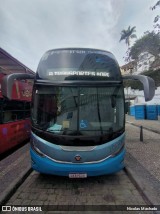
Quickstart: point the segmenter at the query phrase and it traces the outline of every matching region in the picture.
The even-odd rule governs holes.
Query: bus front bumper
[[[117,172],[124,168],[125,147],[117,156],[111,157],[101,162],[95,163],[84,164],[62,163],[56,162],[46,157],[43,157],[39,156],[32,148],[30,149],[32,168],[35,170],[41,173],[48,174],[63,176],[70,176],[68,175],[73,173],[82,174],[87,174],[87,176],[96,176],[108,174],[112,174]]]

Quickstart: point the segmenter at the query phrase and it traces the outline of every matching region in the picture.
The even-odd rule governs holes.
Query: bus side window
[[[4,123],[11,121],[12,121],[12,112],[11,111],[7,111],[5,112],[4,113]]]
[[[31,106],[29,102],[26,102],[25,105],[25,118],[30,118],[30,112]]]
[[[16,114],[12,114],[12,119],[13,121],[17,120],[17,115]]]
[[[3,122],[3,116],[1,115],[3,115],[1,110],[0,113],[0,124],[4,123]]]

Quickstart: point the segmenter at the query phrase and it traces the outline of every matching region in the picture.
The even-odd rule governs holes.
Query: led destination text
[[[52,72],[54,71],[49,71],[48,75],[50,76],[57,75],[66,75],[64,76],[71,75],[86,76],[99,76],[108,77],[111,75],[107,72],[102,72],[86,71],[56,71]]]

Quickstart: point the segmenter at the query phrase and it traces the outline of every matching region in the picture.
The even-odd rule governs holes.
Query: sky
[[[94,48],[106,50],[112,52],[115,56],[120,66],[125,65],[124,58],[127,47],[124,41],[119,42],[120,36],[122,29],[127,29],[130,24],[131,27],[136,26],[136,32],[137,38],[141,37],[146,30],[153,30],[153,23],[154,17],[158,14],[157,10],[152,11],[150,7],[154,5],[158,0],[4,0],[0,0],[0,47],[2,48],[29,68],[36,72],[39,61],[43,54],[48,50],[58,48],[75,47]],[[135,43],[133,39],[132,44]]]

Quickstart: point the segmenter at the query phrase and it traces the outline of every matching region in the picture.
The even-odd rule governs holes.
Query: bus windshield
[[[45,53],[40,62],[38,66],[36,79],[44,79],[52,81],[77,80],[87,80],[102,81],[100,80],[107,81],[121,81],[121,76],[119,67],[114,57],[111,53],[103,51],[98,50],[82,49],[64,49],[60,50],[52,50]]]
[[[123,87],[122,85],[114,86],[102,87],[98,86],[94,87],[69,86],[65,87],[57,86],[49,86],[35,85],[33,94],[34,98],[34,102],[32,108],[32,122],[35,127],[42,130],[53,134],[54,135],[59,135],[100,136],[104,134],[113,133],[123,129],[124,125],[124,106]]]

